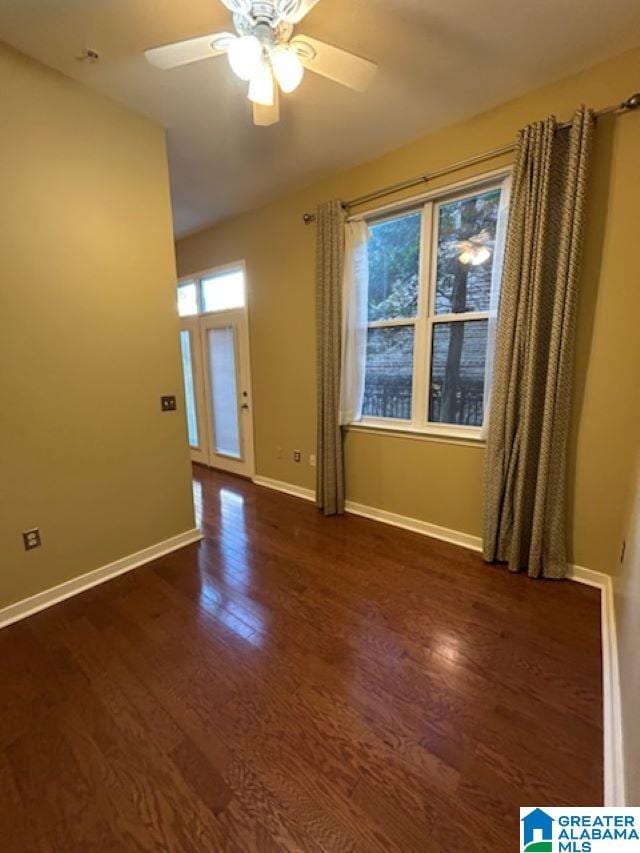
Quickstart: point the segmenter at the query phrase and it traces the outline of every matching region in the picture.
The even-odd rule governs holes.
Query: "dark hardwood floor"
[[[0,631],[0,848],[4,851],[343,851],[515,851],[521,805],[595,805],[602,802],[602,756],[599,592],[571,582],[537,582],[482,563],[479,554],[353,516],[325,520],[311,504],[226,475],[197,469],[194,488],[206,539]]]

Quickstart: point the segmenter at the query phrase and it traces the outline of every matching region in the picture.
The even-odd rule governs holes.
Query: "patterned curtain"
[[[566,463],[580,259],[587,190],[587,181],[594,122],[593,112],[583,107],[577,111],[569,128],[558,128],[554,117],[522,129],[517,141],[496,350],[485,464],[484,559],[508,562],[511,571],[526,569],[531,577],[561,578],[566,572],[565,516],[566,512]]]
[[[340,422],[341,324],[341,296],[344,262],[345,214],[340,201],[332,201],[318,206],[316,219],[317,237],[316,298],[317,378],[317,474],[316,503],[326,516],[344,512],[344,472],[342,439]]]

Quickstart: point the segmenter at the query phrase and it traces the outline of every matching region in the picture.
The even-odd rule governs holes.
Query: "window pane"
[[[198,447],[198,434],[192,358],[191,349],[191,338],[189,330],[182,330],[180,333],[180,340],[186,404],[188,435],[189,443],[191,447]]]
[[[197,296],[197,288],[195,283],[192,282],[178,286],[177,292],[178,298],[178,312],[180,317],[196,315],[198,313]]]
[[[201,280],[203,307],[204,312],[220,311],[244,306],[245,302],[244,281],[244,273],[242,269],[235,269]]]
[[[411,420],[414,326],[397,326],[386,328],[374,328],[368,330],[363,416],[397,418],[407,420]]]
[[[368,314],[369,321],[415,317],[417,312],[420,244],[420,235],[422,216],[420,211],[398,217],[370,226],[371,236],[368,246],[369,268],[369,291]]]
[[[429,421],[472,426],[482,426],[483,412],[484,384],[488,320],[477,320],[433,324],[433,330],[429,406]]]
[[[467,198],[440,204],[438,220],[437,265],[435,313],[458,313],[470,311],[489,311],[493,259],[500,194],[500,190],[496,189]]]
[[[238,400],[236,374],[234,331],[232,327],[209,329],[208,338],[214,441],[215,452],[237,458],[241,457],[238,411]]]

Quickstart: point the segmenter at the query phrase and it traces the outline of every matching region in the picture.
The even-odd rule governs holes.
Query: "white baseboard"
[[[389,511],[371,507],[350,501],[347,501],[345,505],[346,512],[394,526],[476,551],[482,551],[482,542],[480,537],[443,527],[417,519],[400,515]]]
[[[626,795],[620,680],[615,609],[612,578],[606,576],[606,582],[601,591],[602,659],[603,686],[604,744],[605,778],[605,806],[626,806]]]
[[[259,475],[255,475],[252,480],[255,484],[301,498],[310,501],[315,501],[315,494],[314,490]]]
[[[602,590],[606,585],[608,576],[601,572],[595,571],[576,564],[568,564],[566,577],[571,580],[575,581],[584,585],[592,586]]]
[[[612,581],[610,576],[578,565],[569,565],[566,577],[579,583],[599,588],[601,592],[601,629],[603,694],[604,762],[604,797],[606,806],[622,806],[626,804],[619,673],[615,616]],[[347,512],[422,534],[476,551],[482,551],[482,539],[478,537],[373,507],[347,501],[345,507]],[[313,490],[265,477],[257,476],[252,479],[257,484],[308,500],[314,500],[315,496]]]
[[[617,632],[612,578],[608,575],[575,565],[569,567],[568,576],[575,581],[599,588],[601,592],[601,615],[603,703],[604,755],[604,791],[605,807],[626,806],[626,798],[619,665],[617,645]]]
[[[346,512],[425,535],[477,551],[481,551],[481,538],[416,519],[404,516],[388,511],[346,500],[345,507]],[[310,489],[270,478],[255,475],[253,482],[259,485],[311,501],[315,501],[315,492]]]
[[[94,570],[71,579],[44,591],[0,609],[0,629],[84,591],[187,545],[203,539],[200,530],[193,528]]]

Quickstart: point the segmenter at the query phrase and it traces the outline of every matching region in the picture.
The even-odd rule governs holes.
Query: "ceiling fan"
[[[232,69],[240,79],[249,82],[248,97],[253,103],[254,124],[261,126],[269,126],[279,122],[279,90],[285,93],[293,92],[302,81],[305,68],[357,91],[365,91],[378,67],[375,63],[333,46],[304,35],[294,34],[294,28],[320,0],[220,0],[233,14],[233,23],[236,33],[222,32],[202,36],[146,50],[144,55],[151,64],[161,69],[166,70],[226,53]]]

